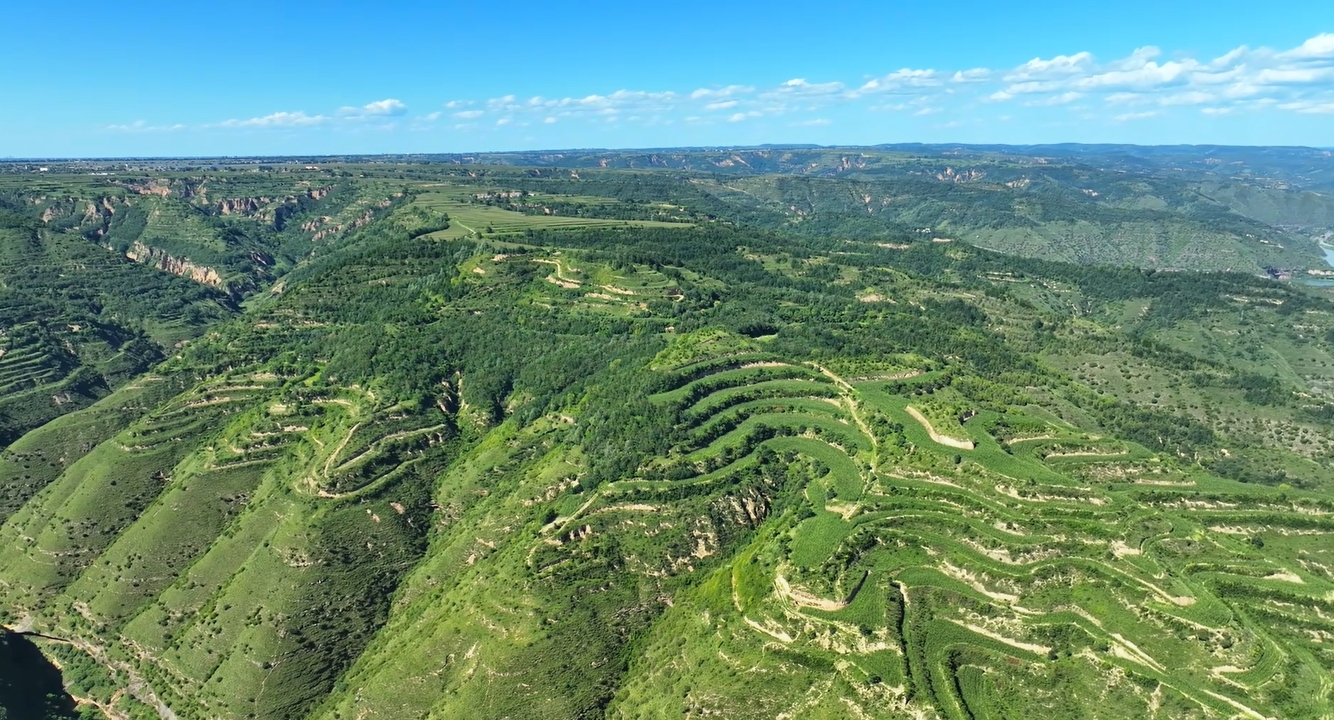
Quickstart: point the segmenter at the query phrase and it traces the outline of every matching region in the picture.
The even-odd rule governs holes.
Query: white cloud
[[[356,117],[363,118],[374,117],[397,116],[405,114],[407,110],[407,106],[399,100],[393,98],[372,102],[360,107],[344,107],[339,109],[337,114],[342,117]]]
[[[1334,59],[1334,33],[1322,33],[1307,40],[1300,46],[1277,56],[1282,59],[1307,60],[1329,60]]]
[[[1135,103],[1143,98],[1140,94],[1128,92],[1118,92],[1109,94],[1104,97],[1105,101],[1111,104],[1126,104]]]
[[[1334,79],[1334,68],[1276,68],[1263,70],[1256,75],[1256,82],[1261,85],[1306,85],[1323,83]]]
[[[740,85],[730,85],[725,87],[716,89],[702,88],[693,91],[689,97],[693,100],[713,100],[729,98],[737,96],[750,94],[755,91],[755,87]]]
[[[1084,97],[1084,93],[1073,91],[1068,91],[1057,95],[1051,96],[1029,102],[1024,104],[1030,106],[1055,106],[1068,104]]]
[[[220,122],[217,126],[232,128],[270,128],[293,127],[307,127],[322,124],[328,122],[330,118],[322,115],[311,116],[300,111],[295,112],[278,112],[265,116],[241,120],[237,119],[231,119]]]
[[[810,83],[801,78],[795,78],[787,81],[768,91],[761,93],[761,97],[790,99],[799,98],[826,98],[843,94],[846,90],[846,86],[842,82]]]
[[[117,124],[109,125],[105,128],[110,131],[123,132],[142,132],[146,133],[157,132],[169,132],[187,129],[187,126],[182,124],[164,125],[150,125],[145,121],[139,120],[129,124]]]
[[[1184,63],[1168,62],[1161,65],[1151,60],[1137,67],[1128,67],[1087,76],[1074,81],[1074,86],[1082,89],[1129,88],[1153,88],[1188,81],[1188,73],[1199,65],[1193,61]]]
[[[1036,81],[1065,77],[1080,74],[1093,65],[1093,56],[1087,52],[1081,52],[1070,56],[1060,55],[1048,60],[1035,58],[1020,66],[1004,76],[1005,81],[1015,83],[1019,82]]]
[[[1268,108],[1271,112],[1334,113],[1334,34],[1322,33],[1286,51],[1242,46],[1211,60],[1176,54],[1165,60],[1163,50],[1149,45],[1107,62],[1086,51],[1034,58],[1009,70],[979,67],[957,69],[903,68],[850,85],[837,80],[816,83],[799,76],[767,87],[737,84],[702,87],[690,91],[621,89],[611,92],[562,97],[502,95],[484,100],[453,99],[443,104],[446,112],[434,112],[410,121],[422,125],[450,115],[467,128],[482,117],[494,118],[495,126],[601,121],[659,126],[674,123],[742,122],[749,119],[794,114],[808,117],[834,106],[855,106],[867,110],[907,111],[922,116],[945,112],[966,114],[980,103],[1018,103],[1030,107],[1064,108],[1075,117],[1086,117],[1087,101],[1122,107],[1123,113],[1087,117],[1121,122],[1157,117],[1173,108],[1196,107],[1202,113],[1212,115]],[[200,127],[255,128],[298,128],[374,121],[377,127],[392,127],[391,119],[409,114],[405,102],[389,98],[357,106],[346,106],[329,113],[282,112],[246,119],[233,119]],[[122,132],[143,132],[184,128],[141,122],[107,127]],[[824,119],[791,122],[789,126],[811,126],[828,122]]]
[[[992,70],[984,68],[975,68],[973,69],[957,71],[950,77],[951,81],[957,83],[975,83],[986,82],[992,79],[995,74]]]
[[[383,121],[405,115],[408,107],[402,102],[393,98],[376,101],[360,106],[345,106],[328,115],[320,114],[310,115],[302,111],[281,111],[262,116],[245,119],[230,119],[200,127],[207,128],[263,129],[304,128],[342,123],[376,120]],[[439,119],[442,113],[437,112],[423,117],[429,121]],[[393,128],[394,124],[380,122],[384,128]]]
[[[1323,101],[1302,100],[1278,105],[1280,109],[1293,111],[1305,114],[1334,114],[1334,98]]]
[[[1006,85],[991,93],[987,99],[1001,103],[1025,95],[1039,97],[1025,103],[1031,105],[1056,105],[1071,93],[1098,95],[1111,104],[1148,104],[1163,107],[1213,104],[1247,99],[1252,106],[1273,106],[1290,111],[1309,112],[1308,107],[1320,107],[1334,95],[1334,34],[1323,34],[1309,39],[1299,47],[1283,52],[1242,46],[1209,61],[1186,57],[1160,63],[1161,49],[1154,47],[1139,48],[1126,57],[1101,64],[1088,52],[1057,56],[1049,60],[1037,58],[1003,75]]]
[[[941,74],[931,69],[916,69],[904,68],[880,77],[869,80],[856,90],[854,95],[883,92],[911,92],[917,89],[938,87],[944,83]],[[964,78],[976,77],[977,70],[970,70],[968,76],[957,72],[955,77]]]
[[[1159,100],[1159,104],[1163,106],[1192,105],[1200,105],[1217,102],[1221,99],[1214,93],[1197,90],[1193,90],[1164,96]]]
[[[805,120],[791,123],[791,126],[796,127],[814,127],[827,126],[832,124],[832,121],[826,118],[814,118],[816,119]]]

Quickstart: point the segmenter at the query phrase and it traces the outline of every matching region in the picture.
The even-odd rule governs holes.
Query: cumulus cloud
[[[1036,57],[1004,75],[1005,82],[1017,83],[1045,81],[1079,75],[1085,72],[1093,63],[1093,56],[1087,52],[1081,52],[1071,56],[1059,55],[1047,61]]]
[[[737,96],[750,94],[754,92],[755,88],[750,86],[736,85],[730,85],[722,88],[701,88],[694,91],[689,95],[692,100],[716,100],[730,98]]]
[[[1283,60],[1309,61],[1314,60],[1334,60],[1334,33],[1322,33],[1305,41],[1301,46],[1279,54],[1278,57]]]
[[[858,88],[855,94],[910,92],[923,88],[933,88],[944,84],[940,73],[931,69],[914,69],[904,68],[879,78],[871,79]],[[970,70],[969,73],[975,74],[977,70]],[[960,73],[956,74],[962,77],[969,77]]]
[[[1144,104],[1160,106],[1211,106],[1217,115],[1225,103],[1243,103],[1253,107],[1270,106],[1301,113],[1334,101],[1334,34],[1321,34],[1290,50],[1280,52],[1265,48],[1239,47],[1210,61],[1186,57],[1160,62],[1161,50],[1155,47],[1139,48],[1124,58],[1100,63],[1091,53],[1083,52],[1046,59],[1036,58],[1003,75],[1004,85],[989,95],[990,101],[1003,102],[1025,96],[1038,98],[1026,104],[1060,104],[1058,99],[1077,93],[1100,96],[1114,104]]]
[[[995,75],[994,71],[984,68],[975,68],[973,69],[956,71],[950,78],[951,82],[958,83],[977,83],[986,82],[992,80]]]
[[[375,127],[392,128],[397,126],[392,120],[407,114],[408,106],[400,100],[389,98],[357,106],[344,106],[326,114],[309,114],[304,111],[280,111],[248,118],[234,118],[208,123],[193,125],[184,124],[153,126],[141,121],[127,125],[107,126],[110,130],[126,131],[249,129],[253,130],[274,129],[293,129],[375,122]],[[437,120],[442,116],[442,112],[435,112],[413,120],[414,125]]]
[[[407,106],[399,100],[391,98],[373,102],[357,107],[346,106],[339,109],[336,114],[341,117],[358,118],[365,118],[395,116],[400,116],[407,113]]]
[[[902,68],[849,83],[839,79],[796,77],[767,86],[728,84],[681,90],[643,90],[628,88],[561,97],[500,95],[486,99],[452,99],[439,111],[409,120],[421,126],[447,116],[461,129],[474,128],[483,117],[491,127],[505,128],[571,122],[664,124],[737,123],[757,118],[819,118],[787,122],[794,127],[826,124],[829,110],[836,107],[902,111],[921,116],[944,112],[963,115],[999,105],[1051,108],[1084,117],[1096,103],[1115,110],[1099,117],[1106,121],[1127,122],[1187,111],[1217,116],[1257,109],[1304,114],[1334,114],[1334,34],[1325,32],[1287,50],[1242,46],[1212,59],[1166,53],[1154,45],[1137,48],[1122,57],[1104,60],[1085,50],[1032,59],[1011,68]],[[297,128],[359,123],[390,128],[392,119],[409,115],[405,102],[388,98],[361,105],[349,105],[320,115],[288,110],[246,119],[232,119],[200,127],[225,128]],[[122,132],[145,132],[186,127],[141,122],[107,127]]]
[[[316,115],[312,116],[300,111],[295,112],[277,112],[264,116],[245,119],[229,119],[216,124],[220,127],[233,128],[267,128],[306,127],[323,124],[329,121],[329,117],[322,115]]]
[[[802,78],[796,78],[787,81],[765,92],[761,93],[761,97],[804,98],[829,98],[843,95],[846,91],[846,86],[841,82],[836,81],[820,83],[811,83]]]

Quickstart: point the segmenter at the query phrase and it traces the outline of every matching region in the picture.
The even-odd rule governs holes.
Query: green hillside
[[[1044,157],[1001,155],[930,157],[876,151],[807,153],[772,150],[716,156],[715,152],[683,156],[679,169],[642,169],[632,156],[613,154],[608,165],[627,164],[628,169],[563,169],[512,170],[471,166],[454,181],[508,187],[509,193],[487,193],[489,204],[520,212],[625,219],[717,219],[811,237],[963,240],[1010,254],[1056,260],[1181,270],[1260,272],[1267,269],[1297,271],[1326,268],[1314,239],[1331,229],[1334,205],[1327,194],[1278,188],[1252,180],[1156,170],[1133,172]],[[569,202],[569,197],[615,197],[619,204]]]
[[[1261,276],[1264,266],[1301,267],[1310,255],[1248,192],[1198,194],[1211,177],[1108,179],[1116,169],[1052,169],[1023,188],[913,177],[802,177],[778,167],[728,177],[681,168],[649,169],[350,162],[272,166],[256,180],[233,169],[187,169],[123,195],[106,230],[43,216],[50,198],[97,196],[107,178],[8,176],[7,273],[0,402],[11,430],[0,465],[0,624],[28,631],[84,715],[114,718],[1017,718],[1321,718],[1334,712],[1334,302],[1323,290]],[[133,261],[117,243],[145,241],[168,254],[212,263],[225,284]],[[59,390],[81,398],[28,416],[16,412]],[[106,336],[135,332],[136,365]],[[921,168],[937,159],[894,150],[900,167]],[[1150,266],[1243,272],[1154,271]]]

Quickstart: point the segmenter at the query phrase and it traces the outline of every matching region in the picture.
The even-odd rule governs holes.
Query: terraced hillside
[[[1268,268],[1298,270],[1325,268],[1313,239],[1330,230],[1334,207],[1327,188],[1328,155],[1308,149],[1197,148],[1193,149],[1110,147],[889,146],[870,148],[761,148],[643,152],[623,151],[445,156],[455,163],[496,162],[531,168],[518,173],[518,187],[540,194],[609,195],[637,204],[640,218],[677,204],[719,218],[818,236],[891,238],[908,234],[963,240],[1014,254],[1083,263],[1123,264],[1168,269],[1259,271]],[[509,199],[510,206],[568,210],[561,202]],[[497,169],[468,165],[471,176],[496,176]]]
[[[145,268],[110,254],[80,238],[49,232],[26,217],[0,213],[0,443],[12,443],[24,433],[66,413],[87,406],[146,371],[164,358],[172,347],[195,336],[206,325],[233,315],[238,310],[229,297],[209,288]]]
[[[1328,711],[1328,660],[1321,646],[1328,625],[1292,608],[1321,602],[1330,580],[1298,573],[1328,563],[1318,543],[1276,539],[1320,532],[1328,504],[1297,501],[1210,478],[1132,443],[1113,440],[1016,408],[931,424],[915,408],[939,402],[937,392],[918,399],[931,373],[906,379],[845,381],[832,373],[802,381],[772,380],[800,367],[758,358],[751,363],[775,368],[767,374],[727,369],[685,387],[722,387],[689,408],[700,429],[683,458],[699,462],[720,456],[732,462],[718,471],[677,483],[714,483],[748,464],[776,467],[804,479],[799,507],[773,523],[688,598],[671,609],[650,635],[639,672],[632,671],[612,711],[616,716],[839,717],[925,712],[943,717],[1075,716],[1087,712],[1081,693],[1101,697],[1103,715],[1119,717],[1263,717],[1269,703],[1283,703],[1282,717],[1313,717]],[[651,486],[629,483],[584,510],[591,519],[580,534],[637,534],[628,516],[653,511]],[[737,430],[704,446],[714,426],[737,424]],[[700,539],[698,554],[710,552],[707,536]]]
[[[43,230],[71,238],[83,238],[139,263],[224,291],[237,299],[267,285],[299,261],[347,233],[365,225],[403,198],[403,188],[370,181],[353,183],[332,172],[289,167],[261,172],[200,173],[183,171],[140,173],[120,166],[117,173],[75,174],[72,166],[65,172],[33,179],[20,177],[0,180],[0,195],[8,205],[35,219]]]
[[[1320,718],[1334,714],[1334,542],[1334,425],[1334,304],[1313,290],[1247,274],[1155,272],[1024,259],[924,237],[836,239],[739,227],[687,206],[674,220],[648,220],[648,198],[599,197],[630,218],[549,215],[492,201],[501,186],[523,205],[552,199],[491,178],[459,178],[451,168],[426,188],[415,170],[380,170],[407,185],[404,194],[151,366],[6,446],[0,464],[0,620],[58,663],[67,693],[85,712],[113,718],[1012,718]],[[469,212],[515,220],[458,233]],[[593,208],[595,195],[563,194],[564,202]]]

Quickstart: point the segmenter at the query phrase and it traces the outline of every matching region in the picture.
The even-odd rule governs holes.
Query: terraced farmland
[[[451,228],[430,235],[440,239],[457,239],[484,234],[492,236],[520,235],[530,230],[625,226],[646,227],[685,227],[687,224],[645,220],[619,220],[553,215],[531,215],[473,202],[476,191],[470,188],[455,190],[438,190],[424,192],[413,201],[416,206],[449,215]]]
[[[549,520],[528,543],[512,537],[504,548],[477,537],[465,565],[484,558],[527,582],[572,580],[589,559],[613,546],[642,583],[661,584],[705,570],[707,580],[667,604],[607,710],[613,717],[827,717],[908,715],[951,718],[1038,716],[1082,712],[1078,692],[1098,692],[1106,715],[1118,717],[1316,717],[1327,708],[1327,664],[1329,555],[1310,539],[1333,529],[1324,519],[1334,505],[1215,478],[1131,443],[1103,438],[1031,415],[980,413],[949,432],[977,444],[973,451],[933,441],[909,408],[911,381],[847,380],[818,366],[751,351],[662,368],[673,380],[652,401],[681,420],[680,443],[631,478],[608,484]],[[341,697],[329,717],[392,707],[399,714],[511,707],[482,693],[479,680],[428,651],[441,643],[463,654],[473,640],[446,638],[434,624],[465,628],[429,609],[445,603],[484,625],[507,615],[479,589],[457,591],[447,600],[424,592],[440,567],[409,579],[409,607],[393,630],[397,637],[430,639],[377,649],[352,671],[360,693]],[[377,698],[364,688],[397,688],[391,678],[407,673],[442,674],[461,694],[442,703],[429,694]],[[516,667],[513,655],[470,658],[468,667]],[[1000,440],[990,430],[1001,421],[1028,429],[1027,436]],[[515,702],[540,702],[540,693],[516,689],[507,694]],[[560,459],[553,480],[579,463]],[[1022,673],[1024,693],[1010,690],[1016,672]],[[559,717],[563,710],[544,707],[535,717]],[[544,637],[534,625],[518,637]],[[732,552],[721,567],[709,559]]]
[[[660,184],[631,176],[403,164],[277,167],[201,178],[185,171],[111,181],[46,179],[38,196],[0,192],[0,432],[0,644],[21,633],[57,665],[67,693],[52,705],[110,718],[330,720],[424,718],[1185,718],[1325,718],[1334,713],[1334,484],[1334,303],[1303,288],[1242,274],[1161,273],[1024,260],[908,231],[887,241],[782,234],[736,225],[685,182]],[[223,290],[135,262],[93,240],[105,217],[75,199],[100,190],[130,237],[132,208],[164,208],[137,236],[225,254],[255,288]],[[691,223],[634,223],[612,217],[687,218]]]
[[[667,481],[629,481],[602,489],[600,498],[551,528],[563,554],[601,534],[635,533],[625,519],[652,516],[649,527],[664,525],[654,501],[731,482],[767,454],[807,478],[801,507],[786,514],[682,606],[672,608],[651,641],[644,675],[632,675],[612,713],[624,717],[719,714],[730,717],[840,716],[851,706],[859,713],[911,712],[948,717],[1006,717],[1073,712],[1075,687],[1094,688],[1106,699],[1108,715],[1149,717],[1316,716],[1325,709],[1328,617],[1295,610],[1323,607],[1330,588],[1326,553],[1309,543],[1311,533],[1327,533],[1330,507],[1189,472],[1137,446],[1082,437],[1071,427],[1047,426],[1048,436],[1000,443],[986,431],[997,418],[982,414],[952,432],[977,442],[971,451],[931,440],[902,397],[888,394],[878,382],[847,383],[770,359],[740,357],[662,397],[680,402],[693,427],[690,441],[675,452],[698,475]],[[1001,678],[1020,667],[1029,678],[1024,695],[1008,692]],[[859,418],[875,414],[888,434],[865,433]],[[822,694],[794,699],[780,687],[820,687]],[[645,568],[664,573],[686,558],[663,558]],[[696,558],[712,552],[707,534],[697,538]],[[1083,482],[1079,475],[1118,476],[1117,482]],[[674,692],[673,687],[698,687],[709,677],[708,692]],[[737,429],[719,437],[715,425]]]

